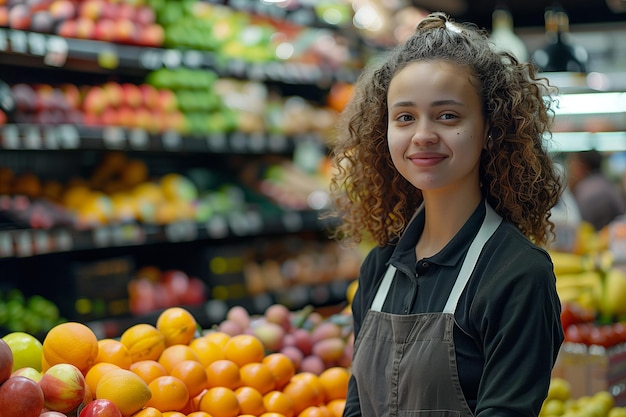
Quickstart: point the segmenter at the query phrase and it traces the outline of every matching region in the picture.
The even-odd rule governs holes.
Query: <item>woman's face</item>
[[[467,68],[445,61],[412,62],[396,74],[391,81],[388,91],[388,145],[393,163],[401,175],[425,194],[431,191],[450,192],[468,187],[479,192],[479,164],[480,156],[486,142],[487,128],[478,91]]]

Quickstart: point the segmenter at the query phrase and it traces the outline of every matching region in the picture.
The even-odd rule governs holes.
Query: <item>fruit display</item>
[[[307,310],[291,312],[278,305],[271,305],[262,316],[249,316],[239,309],[232,309],[227,320],[248,320],[249,327],[239,332],[221,330],[222,324],[210,329],[200,329],[193,315],[185,308],[171,307],[161,312],[154,323],[139,323],[126,328],[117,339],[100,338],[86,325],[76,322],[61,323],[51,329],[29,358],[36,360],[28,365],[14,370],[15,360],[24,363],[24,351],[15,351],[5,340],[0,340],[0,416],[43,417],[207,417],[236,417],[246,415],[272,417],[342,417],[350,374],[349,361],[339,361],[339,350],[333,341],[340,336],[347,350],[350,332],[349,313],[335,313],[345,315],[338,334],[328,326],[337,319]],[[294,356],[278,350],[278,344],[268,349],[270,323],[284,331],[281,341],[282,349],[296,344],[296,327],[310,336],[309,357],[318,356],[317,366],[310,361],[293,361]],[[252,333],[254,327],[260,336]]]
[[[551,379],[547,397],[544,401],[539,416],[542,417],[554,416],[581,417],[593,416],[600,417],[621,417],[626,416],[626,407],[616,406],[613,395],[610,392],[602,390],[596,392],[591,395],[574,398],[572,395],[571,385],[566,379],[555,377]]]

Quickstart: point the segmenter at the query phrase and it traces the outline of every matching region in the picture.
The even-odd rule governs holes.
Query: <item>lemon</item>
[[[13,371],[22,368],[33,368],[41,372],[42,370],[42,364],[41,360],[43,351],[42,343],[35,337],[25,332],[13,332],[6,335],[2,338],[9,346],[13,354]]]
[[[102,376],[98,382],[95,395],[97,399],[107,399],[115,404],[124,416],[129,416],[137,412],[143,408],[151,398],[151,393],[148,386],[145,381],[136,374],[131,371],[123,369],[109,371]]]

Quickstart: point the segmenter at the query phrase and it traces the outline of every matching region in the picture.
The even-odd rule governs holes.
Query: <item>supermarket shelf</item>
[[[264,153],[285,154],[292,152],[296,143],[308,138],[310,134],[296,137],[289,137],[282,134],[263,133],[251,134],[238,132],[226,133],[217,133],[201,136],[186,136],[174,131],[156,134],[150,133],[143,129],[132,129],[113,126],[105,127],[92,127],[68,124],[51,125],[27,124],[8,124],[0,127],[0,149],[9,150],[108,150],[215,153],[238,154],[260,154]]]
[[[22,258],[55,253],[165,243],[177,243],[210,240],[236,239],[253,236],[274,235],[307,231],[322,231],[331,225],[327,222],[319,219],[319,212],[313,210],[307,211],[284,211],[280,214],[266,214],[252,209],[245,212],[232,212],[226,215],[214,215],[207,222],[181,221],[165,225],[151,225],[135,223],[102,226],[92,230],[78,230],[67,227],[56,227],[51,229],[15,228],[0,224],[0,258]]]
[[[182,306],[192,313],[201,328],[208,329],[224,320],[228,309],[233,306],[243,306],[253,315],[262,314],[271,304],[278,303],[286,306],[293,312],[309,306],[317,307],[334,306],[343,306],[346,301],[346,291],[351,280],[336,280],[327,283],[315,284],[303,284],[291,286],[283,290],[248,296],[242,298],[222,300],[218,299],[211,299],[201,305],[193,306]],[[159,315],[163,310],[159,310],[147,315],[137,316],[112,317],[106,319],[90,321],[85,323],[101,338],[112,338],[119,337],[123,331],[135,324],[145,323],[156,325],[156,321]]]
[[[274,62],[252,63],[237,59],[224,59],[214,53],[204,51],[145,47],[117,44],[94,40],[66,38],[59,36],[4,28],[0,28],[0,64],[13,65],[25,65],[74,70],[97,73],[115,73],[121,71],[128,73],[145,73],[162,68],[214,69],[220,77],[232,77],[269,82],[278,82],[287,84],[328,86],[335,82],[353,82],[359,73],[353,69],[328,70],[314,65],[292,62]]]

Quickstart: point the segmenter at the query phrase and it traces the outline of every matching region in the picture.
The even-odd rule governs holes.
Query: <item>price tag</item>
[[[34,241],[35,253],[40,254],[49,253],[51,249],[51,243],[50,236],[48,232],[43,230],[38,230],[34,232]]]
[[[247,220],[249,231],[253,234],[257,234],[263,231],[263,219],[260,213],[256,211],[251,210],[246,213]]]
[[[176,151],[180,150],[182,143],[182,139],[179,133],[172,130],[170,130],[163,133],[162,137],[162,141],[164,149],[171,151]]]
[[[144,68],[150,70],[154,70],[158,69],[162,67],[163,60],[162,56],[163,54],[160,49],[146,48],[142,48],[139,58],[140,65]]]
[[[28,40],[26,32],[18,31],[11,31],[9,35],[11,48],[12,52],[24,54],[28,53]]]
[[[14,238],[15,236],[16,251],[17,255],[23,257],[33,256],[33,239],[30,231],[25,231],[19,231],[15,233]]]
[[[280,62],[269,62],[264,65],[265,79],[274,81],[283,80],[284,76],[284,64]]]
[[[138,150],[144,150],[148,148],[149,142],[149,136],[147,131],[143,129],[135,128],[129,131],[129,141],[131,148]]]
[[[57,126],[57,130],[58,140],[61,146],[65,149],[76,149],[79,147],[81,139],[80,134],[76,126],[69,124],[62,124]]]
[[[254,133],[249,136],[249,147],[251,151],[259,153],[264,151],[267,147],[267,138],[264,133]]]
[[[42,136],[38,126],[30,125],[25,128],[24,135],[24,148],[27,149],[40,150],[42,147]]]
[[[301,214],[297,212],[293,211],[285,211],[282,216],[282,222],[287,231],[293,232],[297,231],[302,230],[303,224],[303,220]]]
[[[166,225],[165,230],[165,234],[168,241],[173,242],[191,241],[197,239],[198,231],[195,223],[190,221],[179,221]]]
[[[9,49],[9,44],[8,40],[7,31],[4,29],[0,29],[0,51],[8,51]]]
[[[40,33],[34,32],[30,32],[28,35],[29,50],[32,55],[39,56],[44,56],[47,51],[47,47],[46,36]]]
[[[5,258],[14,256],[13,241],[9,232],[0,232],[0,258]]]
[[[103,128],[103,139],[105,147],[112,149],[120,149],[124,148],[125,142],[125,132],[123,128],[115,126],[111,126]]]
[[[204,62],[204,55],[202,52],[194,50],[189,50],[184,52],[183,57],[183,65],[187,68],[196,69],[202,67]]]
[[[176,49],[169,49],[164,52],[162,57],[163,61],[163,65],[168,68],[174,69],[178,68],[182,66],[183,58],[182,52]]]
[[[57,251],[69,251],[73,249],[73,240],[72,236],[70,232],[66,230],[58,230],[54,232],[53,239],[55,243],[55,247]]]
[[[46,149],[58,149],[59,147],[58,135],[57,134],[58,130],[56,126],[44,127],[43,132],[43,147]]]
[[[265,77],[266,72],[264,68],[264,65],[260,64],[252,64],[248,66],[248,69],[246,78],[252,81],[263,81]]]
[[[237,212],[232,212],[228,217],[228,223],[233,233],[238,236],[242,236],[246,235],[250,233],[250,227],[247,216],[243,213]]]
[[[16,125],[5,125],[2,129],[2,144],[5,149],[19,149],[20,145],[19,130]]]
[[[44,58],[44,63],[51,66],[60,67],[64,66],[67,60],[69,47],[68,46],[67,40],[61,37],[53,36],[48,38],[47,52]]]
[[[221,133],[216,133],[212,134],[207,137],[207,145],[210,150],[217,152],[221,152],[226,150],[227,145],[227,141],[226,134],[219,132]]]
[[[112,232],[110,228],[106,227],[98,227],[93,230],[93,238],[94,246],[99,247],[108,247],[112,245]]]
[[[232,150],[240,152],[245,151],[248,140],[248,136],[245,134],[241,132],[236,132],[231,135],[230,142],[230,146]]]
[[[245,61],[238,59],[231,59],[228,63],[228,70],[231,75],[239,77],[245,77],[248,65]]]
[[[206,223],[207,232],[210,237],[216,239],[227,237],[229,232],[227,223],[225,218],[219,215],[215,215],[209,219]]]
[[[268,141],[268,149],[273,152],[284,152],[287,148],[288,141],[286,136],[278,133],[274,133],[269,136]]]

